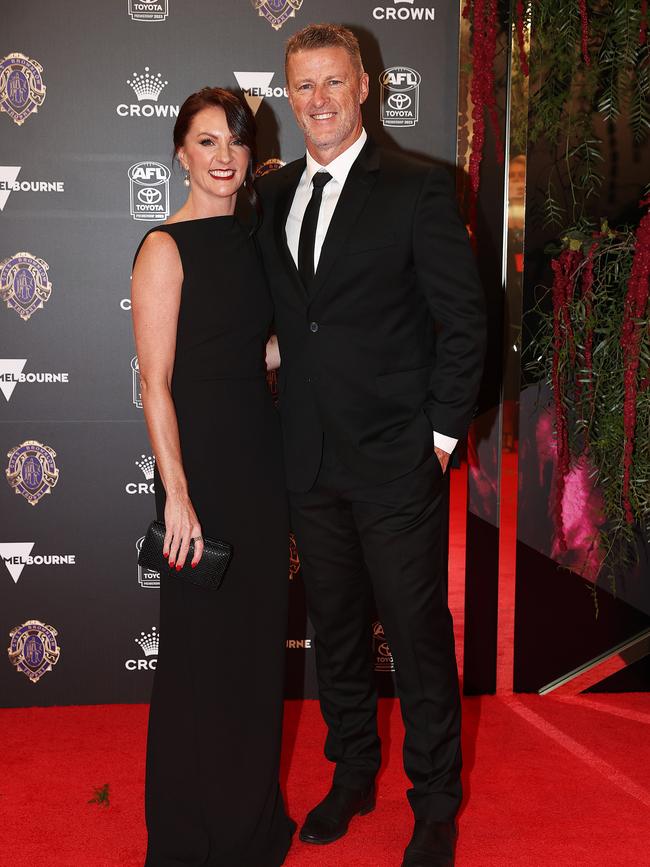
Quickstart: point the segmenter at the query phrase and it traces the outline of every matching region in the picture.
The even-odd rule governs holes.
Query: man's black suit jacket
[[[313,284],[307,294],[287,246],[285,224],[305,162],[303,158],[261,178],[257,185],[265,215],[256,236],[275,305],[275,324],[282,358],[279,392],[288,486],[291,491],[309,491],[318,473],[324,434],[340,461],[370,483],[381,483],[408,473],[433,453],[433,431],[459,438],[465,435],[472,414],[481,376],[485,343],[484,300],[467,234],[457,212],[452,185],[444,170],[383,149],[368,140],[348,175],[325,238]]]

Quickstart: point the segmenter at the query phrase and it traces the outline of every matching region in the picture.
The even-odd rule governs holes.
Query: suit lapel
[[[369,138],[366,144],[351,168],[342,190],[329,226],[321,251],[317,268],[309,295],[311,301],[322,287],[329,273],[350,235],[364,207],[375,182],[380,163],[380,151]]]
[[[304,303],[306,299],[305,291],[296,266],[288,246],[286,234],[286,223],[296,190],[306,164],[305,157],[296,161],[290,166],[291,172],[287,174],[285,185],[279,194],[276,201],[274,227],[276,245],[290,278],[299,296],[300,300]]]

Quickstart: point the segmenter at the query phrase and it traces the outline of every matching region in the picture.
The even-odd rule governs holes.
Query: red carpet
[[[650,788],[646,779],[650,760],[650,714],[646,695],[619,695],[570,699],[493,697],[465,700],[464,736],[466,805],[461,818],[457,866],[502,867],[509,865],[565,865],[591,867],[643,867],[650,864]],[[0,792],[0,865],[46,864],[52,867],[142,867],[145,843],[142,801],[146,706],[100,706],[92,707],[13,709],[0,711],[3,752]],[[310,847],[297,841],[286,863],[288,867],[397,867],[410,833],[411,819],[404,795],[407,784],[401,768],[402,725],[395,705],[385,700],[380,711],[386,762],[380,778],[377,810],[369,816],[355,821],[347,837],[329,847]],[[330,770],[320,755],[324,733],[316,702],[290,702],[287,706],[284,783],[291,815],[298,821],[328,787]],[[108,782],[110,789],[109,807],[87,803],[95,790]]]
[[[464,700],[465,802],[460,821],[457,867],[650,867],[650,702],[647,695],[580,696],[575,698],[514,697],[508,694],[511,683],[514,562],[503,557],[499,609],[500,631],[498,696]],[[40,864],[57,867],[141,867],[146,846],[142,802],[147,708],[141,705],[0,710],[0,867]],[[310,847],[296,840],[286,867],[398,867],[411,831],[411,817],[404,794],[408,784],[401,766],[402,727],[397,706],[389,700],[381,703],[380,722],[385,761],[379,781],[377,811],[354,822],[346,838],[328,847]],[[322,757],[324,730],[316,702],[288,702],[286,714],[283,784],[292,816],[299,822],[328,788],[331,771]],[[458,658],[461,665],[464,589],[464,535],[466,468],[452,475],[452,530],[450,542],[450,606],[455,618]],[[504,490],[502,519],[505,532],[514,533],[512,500]],[[96,789],[109,783],[110,806],[88,804]],[[510,461],[504,469],[511,485],[516,479],[516,462]]]

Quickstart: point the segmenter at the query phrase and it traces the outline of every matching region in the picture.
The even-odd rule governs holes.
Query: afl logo
[[[420,74],[415,70],[408,67],[396,66],[384,70],[379,77],[381,88],[380,108],[382,125],[392,127],[403,127],[414,126],[418,120]]]
[[[380,621],[376,621],[372,626],[373,640],[373,650],[375,671],[382,672],[395,672],[394,660],[389,645],[386,641],[383,626]]]
[[[165,165],[151,161],[144,161],[133,165],[129,168],[128,173],[130,184],[130,205],[131,215],[134,220],[148,221],[163,220],[169,216],[169,180],[171,172]]]
[[[128,13],[132,20],[149,22],[164,21],[167,17],[169,13],[168,6],[168,0],[128,0]]]

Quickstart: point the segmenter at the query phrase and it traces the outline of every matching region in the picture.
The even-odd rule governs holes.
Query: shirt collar
[[[358,139],[330,163],[326,166],[320,165],[307,150],[306,157],[306,179],[308,186],[311,185],[312,177],[319,171],[327,171],[340,186],[344,185],[350,170],[353,164],[359,155],[365,144],[367,139],[367,133],[363,127],[361,133]]]

